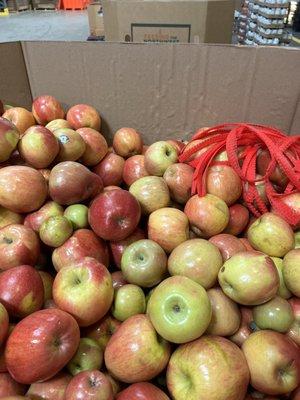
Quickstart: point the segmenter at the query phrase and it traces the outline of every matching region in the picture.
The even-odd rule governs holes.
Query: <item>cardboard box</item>
[[[66,108],[77,103],[87,103],[95,106],[101,114],[103,122],[101,130],[109,140],[117,129],[123,126],[132,126],[141,132],[146,143],[170,137],[188,137],[200,127],[209,126],[227,122],[249,122],[274,126],[290,134],[300,134],[300,48],[286,48],[182,44],[140,44],[85,42],[18,42],[0,44],[0,97],[5,103],[31,107],[32,98],[42,94],[51,94],[58,98]]]
[[[90,31],[90,35],[93,36],[104,36],[104,26],[102,8],[101,4],[99,2],[95,3],[90,3],[87,8],[88,12],[88,18]]]
[[[107,41],[155,42],[208,43],[231,43],[235,2],[235,0],[103,0],[103,5],[105,36]]]

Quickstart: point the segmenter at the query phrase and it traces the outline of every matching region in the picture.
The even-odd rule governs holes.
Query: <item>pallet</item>
[[[28,6],[20,6],[16,9],[9,9],[9,12],[12,13],[16,13],[20,12],[29,11],[31,10],[31,6],[30,5]]]

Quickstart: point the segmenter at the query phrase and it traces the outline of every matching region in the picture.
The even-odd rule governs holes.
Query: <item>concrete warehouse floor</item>
[[[25,11],[17,13],[11,13],[6,17],[0,17],[0,42],[24,40],[45,40],[62,41],[66,40],[79,41],[86,40],[89,35],[88,15],[86,10],[82,11]]]

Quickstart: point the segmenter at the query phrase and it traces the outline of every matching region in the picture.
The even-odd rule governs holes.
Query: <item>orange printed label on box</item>
[[[131,41],[135,42],[139,42],[164,43],[189,43],[191,34],[191,25],[187,24],[163,24],[135,23],[131,23]]]

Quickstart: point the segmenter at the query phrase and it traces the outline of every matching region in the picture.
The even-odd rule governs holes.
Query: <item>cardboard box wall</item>
[[[290,134],[300,134],[300,50],[293,48],[247,47],[213,45],[171,44],[132,44],[89,42],[24,42],[0,44],[0,96],[5,102],[30,108],[32,99],[41,94],[52,94],[67,107],[77,103],[89,103],[98,109],[103,119],[102,131],[109,139],[116,130],[124,125],[134,127],[142,133],[146,143],[172,136],[180,138],[190,135],[198,128],[228,122],[239,122],[244,121],[275,126]]]
[[[97,3],[91,3],[87,6],[88,16],[89,25],[90,31],[90,35],[93,36],[103,36],[105,35],[104,30],[104,24],[103,19],[102,8],[101,4],[98,1]]]

